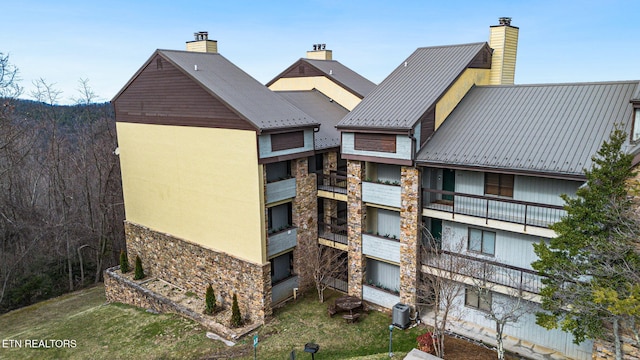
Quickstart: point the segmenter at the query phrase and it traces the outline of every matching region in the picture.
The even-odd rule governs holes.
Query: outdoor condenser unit
[[[407,305],[401,303],[397,303],[393,308],[392,317],[392,325],[401,329],[406,329],[410,324],[410,307]]]

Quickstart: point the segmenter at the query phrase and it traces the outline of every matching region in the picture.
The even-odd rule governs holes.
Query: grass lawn
[[[223,343],[206,338],[204,329],[196,323],[171,314],[152,314],[133,307],[119,304],[106,304],[102,285],[49,300],[0,316],[0,359],[233,359],[253,359],[252,336],[248,336],[232,347],[227,347]],[[305,342],[316,342],[321,348],[315,359],[388,359],[388,353],[390,316],[375,311],[363,316],[357,324],[347,324],[339,315],[329,318],[326,313],[327,303],[321,305],[312,292],[297,301],[275,311],[273,319],[259,330],[258,359],[288,359],[291,350],[296,349],[297,359],[308,359],[310,355],[303,352]],[[415,346],[416,336],[425,330],[416,328],[404,331],[395,329],[393,335],[394,358],[400,359]],[[43,340],[75,340],[76,348],[26,348],[25,341],[30,339]],[[9,339],[23,341],[23,348],[3,347]],[[329,293],[330,301],[338,295]]]

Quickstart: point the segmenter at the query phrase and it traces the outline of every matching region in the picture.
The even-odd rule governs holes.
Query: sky
[[[520,28],[515,82],[519,84],[629,80],[640,80],[640,22],[637,15],[637,0],[456,1],[407,0],[395,1],[326,0],[296,1],[193,0],[184,2],[163,0],[61,1],[10,0],[3,4],[0,25],[0,50],[19,71],[24,98],[33,99],[34,82],[41,79],[60,92],[58,104],[72,104],[79,96],[80,79],[86,80],[99,101],[110,101],[152,54],[157,49],[185,50],[185,42],[194,39],[194,31],[209,31],[209,39],[217,40],[220,53],[262,83],[266,83],[300,58],[316,43],[325,43],[333,53],[333,58],[374,82],[379,83],[418,47],[457,44],[488,41],[489,25],[498,25],[498,17],[512,17],[512,25]]]

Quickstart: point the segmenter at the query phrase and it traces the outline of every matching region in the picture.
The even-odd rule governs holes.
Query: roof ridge
[[[516,84],[494,85],[476,85],[477,88],[512,88],[535,87],[543,87],[566,86],[581,86],[602,85],[625,84],[636,84],[640,83],[640,80],[618,80],[614,81],[602,81],[580,82],[554,83],[548,83],[526,84]]]
[[[486,40],[485,42],[463,43],[465,44],[453,44],[445,45],[429,46],[419,47],[415,50],[424,49],[433,49],[442,48],[453,47],[472,46],[486,44],[487,44]]]

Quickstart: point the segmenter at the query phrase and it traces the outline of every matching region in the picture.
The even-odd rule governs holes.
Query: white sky
[[[640,79],[640,25],[637,0],[600,1],[436,1],[416,0],[394,1],[369,0],[261,1],[199,1],[182,2],[161,0],[64,1],[43,1],[21,0],[2,5],[0,24],[0,53],[9,54],[11,63],[19,68],[25,98],[32,98],[33,81],[41,78],[62,92],[60,103],[69,103],[77,96],[78,79],[86,79],[101,101],[109,101],[157,48],[183,50],[195,31],[208,31],[210,39],[218,40],[219,52],[261,82],[266,83],[310,50],[313,43],[326,43],[335,59],[376,83],[380,82],[417,47],[488,41],[489,25],[497,25],[499,16],[513,17],[512,25],[520,27],[520,34],[515,83],[584,82]]]

